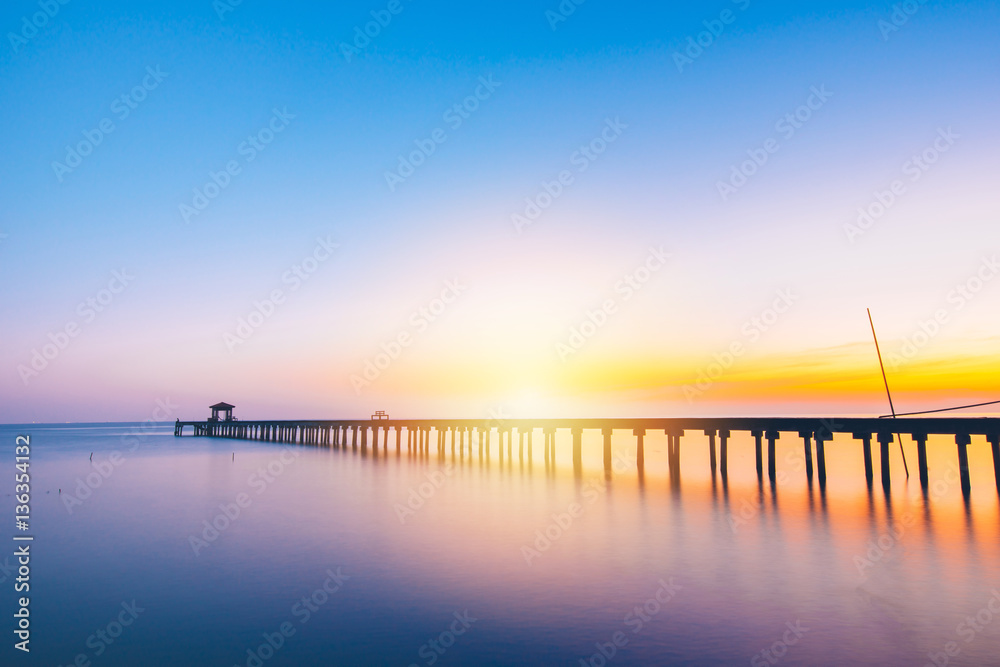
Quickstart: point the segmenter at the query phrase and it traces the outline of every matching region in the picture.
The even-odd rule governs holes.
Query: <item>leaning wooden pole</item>
[[[871,314],[869,308],[867,310],[873,336],[880,365],[882,375],[893,419],[895,419],[896,415],[894,408],[881,354]],[[909,478],[908,467],[900,436],[897,432],[896,436],[898,440],[907,479]]]

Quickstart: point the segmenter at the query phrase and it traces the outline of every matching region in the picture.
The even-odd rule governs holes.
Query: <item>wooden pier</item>
[[[182,436],[189,425],[195,436],[242,439],[351,449],[363,453],[389,451],[391,440],[396,452],[401,452],[404,442],[408,452],[429,453],[432,442],[442,456],[450,443],[451,453],[472,453],[475,442],[481,458],[485,447],[487,457],[496,432],[501,453],[513,457],[513,434],[519,438],[519,455],[523,458],[526,440],[530,459],[535,433],[542,434],[546,464],[555,462],[555,434],[567,430],[572,436],[573,468],[578,474],[582,467],[582,434],[586,429],[602,432],[605,471],[612,470],[611,438],[614,431],[630,431],[637,439],[636,463],[641,471],[645,460],[644,437],[649,432],[663,431],[668,437],[668,457],[671,476],[679,479],[681,438],[690,430],[708,435],[712,475],[718,468],[724,480],[728,473],[728,442],[733,432],[747,432],[754,438],[757,479],[763,480],[765,472],[773,485],[776,477],[775,445],[782,433],[801,438],[809,483],[815,474],[822,488],[826,483],[826,446],[836,434],[850,434],[863,448],[866,477],[870,486],[873,480],[873,443],[877,444],[881,465],[881,483],[887,490],[890,485],[890,446],[897,434],[908,434],[916,444],[918,473],[923,490],[928,488],[927,441],[932,434],[954,437],[963,493],[970,494],[968,446],[980,438],[991,446],[997,490],[1000,494],[1000,418],[720,418],[586,419],[506,419],[498,423],[479,420],[389,420],[382,416],[368,420],[326,420],[262,421],[210,420],[198,422],[176,422],[174,436]]]

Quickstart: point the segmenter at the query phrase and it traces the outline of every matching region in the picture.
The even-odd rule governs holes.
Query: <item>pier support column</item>
[[[646,433],[646,429],[634,429],[633,433],[637,438],[636,461],[637,468],[641,471],[644,467],[644,438]]]
[[[523,429],[519,428],[518,430],[519,436],[519,460],[523,462],[524,456],[524,433]]]
[[[666,430],[668,441],[668,465],[670,474],[672,481],[676,483],[680,478],[680,438],[683,436],[684,430],[676,431]]]
[[[873,468],[871,446],[872,435],[869,433],[854,433],[853,438],[862,441],[865,467],[866,480],[869,487],[873,484]]]
[[[993,458],[996,484],[998,492],[1000,494],[1000,434],[995,433],[987,436],[987,438],[991,446]]]
[[[710,469],[714,479],[717,469],[716,438],[716,430],[705,430],[704,434],[709,437],[710,461]]]
[[[368,442],[368,427],[366,426],[361,428],[361,441],[360,446],[362,455],[367,454]]]
[[[832,439],[827,432],[821,432],[817,431],[815,435],[816,447],[817,470],[819,482],[821,489],[825,486],[827,478],[825,452],[825,442]]]
[[[881,476],[883,486],[887,491],[891,486],[890,462],[889,453],[889,446],[893,441],[894,437],[892,433],[879,432],[877,438],[880,446]]]
[[[677,472],[675,465],[675,450],[676,436],[672,433],[667,432],[668,446],[668,468],[671,481],[675,481]]]
[[[971,442],[971,437],[967,434],[959,434],[955,436],[958,450],[959,466],[963,495],[967,497],[970,494],[971,488],[967,447]]]
[[[603,455],[604,469],[607,474],[612,471],[612,448],[611,444],[612,438],[612,428],[602,428],[603,440]]]
[[[776,466],[775,455],[776,441],[780,436],[778,431],[771,430],[766,433],[766,437],[768,442],[768,472],[769,480],[773,483],[776,477]]]
[[[527,457],[530,464],[533,460],[532,452],[533,440],[534,428],[528,429],[528,434]]]
[[[756,468],[758,480],[762,482],[763,476],[762,442],[762,437],[763,433],[760,431],[752,431],[751,433],[755,440]]]
[[[727,480],[728,476],[728,440],[731,434],[729,430],[720,430],[718,433],[720,441],[719,447],[720,463],[720,473],[723,480]]]
[[[918,472],[922,489],[926,492],[929,484],[926,443],[928,438],[927,434],[915,433],[911,435],[917,444],[918,462]]]
[[[807,481],[811,483],[813,478],[813,469],[812,446],[812,431],[802,431],[798,434],[803,440],[805,464],[806,470]]]
[[[577,427],[572,428],[573,450],[573,462],[574,472],[578,474],[582,471],[582,429]]]

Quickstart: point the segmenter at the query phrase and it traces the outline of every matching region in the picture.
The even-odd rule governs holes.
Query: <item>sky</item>
[[[663,416],[886,413],[888,408],[866,308],[872,311],[897,411],[911,411],[1000,399],[994,380],[1000,368],[997,159],[1000,144],[1000,6],[995,2],[765,2],[754,0],[672,3],[547,1],[457,4],[418,0],[279,5],[252,0],[103,3],[14,0],[0,9],[0,118],[4,122],[0,228],[0,422],[147,420],[164,400],[181,420],[207,417],[207,405],[225,400],[244,418],[357,418],[382,409],[397,417]]]

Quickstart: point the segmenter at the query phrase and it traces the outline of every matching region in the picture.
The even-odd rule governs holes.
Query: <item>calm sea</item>
[[[706,437],[692,434],[682,440],[682,476],[670,480],[665,436],[647,436],[645,471],[636,471],[634,437],[624,432],[614,434],[615,472],[604,476],[599,433],[585,434],[583,475],[573,476],[569,439],[559,440],[556,467],[545,467],[540,434],[535,439],[532,459],[499,460],[495,438],[490,459],[413,457],[405,453],[363,457],[356,452],[171,435],[171,425],[147,431],[134,424],[0,426],[2,492],[0,578],[4,665],[186,666],[363,665],[1000,665],[1000,512],[988,446],[977,438],[971,447],[972,497],[964,501],[957,476],[955,444],[944,438],[930,441],[931,492],[925,499],[915,475],[906,481],[898,451],[893,452],[893,490],[887,497],[879,484],[870,492],[865,484],[860,443],[845,439],[827,445],[829,476],[826,492],[807,485],[800,440],[784,436],[777,447],[778,488],[757,483],[750,437],[733,436],[727,484],[711,476]],[[27,533],[15,529],[15,437],[30,434],[31,515]],[[17,597],[30,596],[30,654],[14,649]],[[30,534],[30,593],[17,593],[16,535]]]

